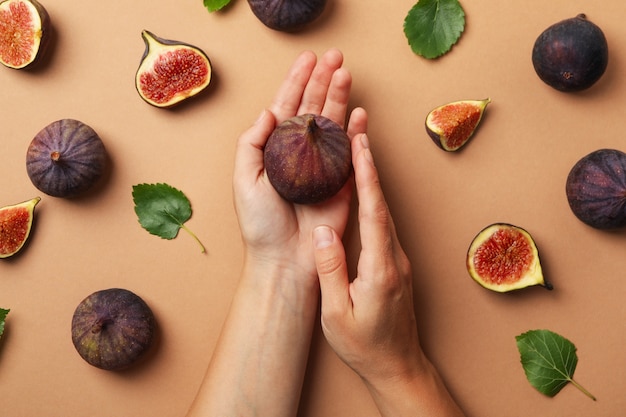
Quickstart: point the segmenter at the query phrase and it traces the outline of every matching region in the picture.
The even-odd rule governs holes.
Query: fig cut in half
[[[40,200],[39,196],[32,199],[21,203],[0,208],[0,258],[7,258],[19,252],[27,241],[31,231],[34,217],[34,209]]]
[[[507,292],[538,285],[550,290],[554,287],[544,279],[537,247],[531,235],[525,229],[506,223],[495,223],[481,230],[471,242],[467,255],[466,264],[470,276],[483,287],[496,292]]]
[[[198,47],[185,43],[161,38],[144,29],[141,34],[145,44],[145,50],[136,73],[135,82],[136,88],[141,98],[151,105],[162,108],[170,107],[198,94],[210,84],[212,73],[211,63],[206,53]]]
[[[483,116],[485,110],[491,100],[488,98],[481,100],[464,100],[452,102],[442,105],[430,111],[426,118],[425,124],[428,135],[439,148],[451,152],[456,151],[465,145],[473,135],[479,124]]]
[[[49,15],[44,7],[35,0],[2,0],[0,4],[0,62],[7,67],[15,69],[23,69],[33,66],[43,54],[49,41],[51,27]]]
[[[276,127],[268,139],[264,151],[264,162],[268,179],[278,193],[287,201],[298,204],[314,204],[322,202],[338,193],[350,177],[352,169],[350,139],[341,126],[324,116],[312,114],[303,114],[285,120]]]
[[[148,352],[155,339],[156,322],[152,311],[143,299],[131,291],[120,288],[111,288],[94,292],[81,301],[76,308],[72,318],[71,329],[72,342],[80,356],[88,363],[98,368],[112,371],[125,369],[133,365]]]

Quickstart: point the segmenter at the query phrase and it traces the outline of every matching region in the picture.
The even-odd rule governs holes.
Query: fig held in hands
[[[326,4],[326,0],[248,0],[249,5],[253,13],[263,24],[272,29],[285,32],[292,32],[300,29],[317,19],[322,13]]]
[[[350,177],[352,170],[350,140],[343,128],[333,121],[323,116],[311,114],[303,114],[286,120],[278,125],[269,137],[264,150],[264,162],[269,181],[280,195],[288,201],[299,204],[315,204],[326,200],[338,193]]]

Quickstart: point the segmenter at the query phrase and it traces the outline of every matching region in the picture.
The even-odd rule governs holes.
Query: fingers
[[[298,113],[303,95],[317,62],[317,56],[311,51],[304,51],[295,60],[278,90],[269,108],[275,116],[279,123],[286,119],[295,115]]]
[[[248,180],[252,175],[255,181],[262,173],[264,168],[263,153],[263,149],[268,138],[275,126],[276,122],[274,116],[270,111],[264,110],[255,123],[242,134],[238,140],[235,158],[234,172],[233,176],[235,181]]]
[[[353,163],[355,174],[355,180],[359,205],[359,220],[363,255],[360,260],[371,263],[364,266],[365,270],[373,271],[375,267],[379,268],[389,261],[393,259],[393,254],[396,236],[394,227],[385,198],[382,191],[378,175],[369,146],[369,141],[366,134],[357,134],[352,141]]]
[[[367,132],[368,124],[368,117],[366,112],[363,108],[357,107],[351,113],[350,117],[346,131],[348,136],[352,139],[358,134],[363,134]]]
[[[344,312],[348,310],[351,303],[348,289],[349,285],[348,274],[344,247],[337,233],[329,226],[322,225],[315,228],[313,232],[313,237],[315,261],[319,278],[322,300],[322,308],[325,315],[332,315],[338,312]]]
[[[284,120],[295,115],[308,113],[321,114],[343,126],[352,82],[352,78],[349,72],[341,67],[343,63],[343,54],[337,49],[331,49],[322,55],[318,62],[314,53],[310,51],[305,51],[298,56],[288,73],[271,105],[270,109],[275,115],[279,123]]]

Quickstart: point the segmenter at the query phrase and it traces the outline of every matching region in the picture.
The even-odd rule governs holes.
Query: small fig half
[[[264,162],[269,181],[280,195],[288,201],[299,204],[315,204],[326,200],[337,194],[350,177],[352,168],[350,140],[343,128],[333,121],[320,115],[306,114],[290,118],[279,124],[269,137],[264,150]]]
[[[151,105],[162,108],[170,107],[198,94],[210,84],[212,72],[210,60],[204,51],[199,48],[186,43],[161,38],[144,29],[142,36],[145,43],[145,50],[136,74],[135,81],[136,88],[141,98]]]
[[[570,208],[576,217],[584,223],[594,228],[601,229],[616,229],[626,226],[626,153],[615,149],[599,149],[588,154],[579,160],[571,169],[566,180],[566,194]]]
[[[525,229],[506,223],[494,223],[478,233],[472,241],[467,253],[466,264],[470,276],[483,287],[496,292],[507,292],[533,286],[539,285],[551,290],[552,286],[544,279],[537,247],[531,235]]]
[[[248,0],[249,5],[253,13],[263,24],[272,29],[285,32],[292,32],[300,29],[317,19],[322,13],[326,4],[326,0]]]
[[[21,203],[0,208],[0,258],[7,258],[19,252],[27,241],[30,234],[34,217],[34,209],[40,200],[39,196],[32,199]]]
[[[129,290],[118,288],[111,288],[94,292],[79,303],[72,317],[71,330],[72,341],[78,353],[85,361],[94,366],[106,370],[121,370],[129,367],[137,362],[151,347],[155,338],[156,321],[152,311],[143,299]]]
[[[438,147],[446,151],[456,151],[466,144],[472,136],[477,128],[483,116],[485,110],[491,100],[488,98],[481,100],[466,100],[451,102],[438,107],[429,112],[426,118],[425,124],[428,135]]]
[[[0,4],[0,62],[7,67],[15,69],[23,69],[33,66],[43,54],[49,42],[51,28],[49,15],[44,7],[35,0],[2,0]]]
[[[32,140],[27,150],[26,165],[28,175],[34,185],[41,191],[51,196],[68,198],[77,196],[84,193],[93,187],[103,175],[107,164],[107,157],[104,145],[97,133],[89,126],[82,122],[72,119],[61,119],[50,124],[41,130]]]

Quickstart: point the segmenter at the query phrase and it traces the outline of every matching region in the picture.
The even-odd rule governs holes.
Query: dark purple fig
[[[326,4],[326,0],[248,0],[249,5],[254,14],[263,24],[272,29],[285,32],[292,32],[300,29],[317,19],[322,13]]]
[[[211,63],[206,53],[199,48],[186,43],[161,38],[144,29],[142,36],[145,43],[145,50],[136,74],[135,81],[136,88],[141,98],[151,105],[158,107],[170,107],[198,94],[210,84],[212,72]]]
[[[495,223],[485,228],[476,235],[472,241],[468,250],[466,263],[469,274],[475,281],[485,288],[498,292],[507,292],[538,285],[550,290],[554,288],[544,278],[537,247],[531,235],[524,228],[505,223]]]
[[[35,0],[2,0],[0,4],[0,62],[7,67],[15,69],[22,69],[31,67],[37,63],[46,50],[50,37],[51,27],[49,15],[44,7]]]
[[[278,125],[268,139],[264,151],[264,162],[269,181],[283,198],[291,202],[301,204],[315,204],[326,200],[338,193],[352,173],[350,140],[342,127],[333,121],[320,115],[305,114],[290,118]]]
[[[32,140],[27,150],[26,161],[27,172],[33,184],[41,191],[51,196],[60,197],[75,197],[85,192],[94,186],[103,175],[107,164],[107,157],[104,145],[96,132],[89,126],[79,121],[72,119],[61,119],[50,124],[40,131]]]
[[[575,17],[561,21],[549,27],[537,38],[532,51],[532,61],[536,72],[540,79],[555,89],[566,92],[580,91],[589,88],[599,80],[606,70],[608,63],[608,45],[603,32],[598,26],[586,19],[583,13]]]
[[[152,311],[142,298],[129,290],[117,288],[112,288],[94,292],[79,303],[72,317],[71,330],[73,344],[80,355],[85,361],[94,366],[106,370],[121,370],[129,367],[134,364],[149,351],[155,339],[156,322]]]
[[[21,203],[0,208],[0,258],[7,258],[17,253],[24,245],[29,237],[33,222],[35,206],[40,202],[39,196],[32,199]]]
[[[614,229],[626,226],[626,153],[613,149],[601,149],[590,153],[579,160],[571,169],[566,180],[566,194],[571,210],[578,219],[590,226],[599,229]]]

